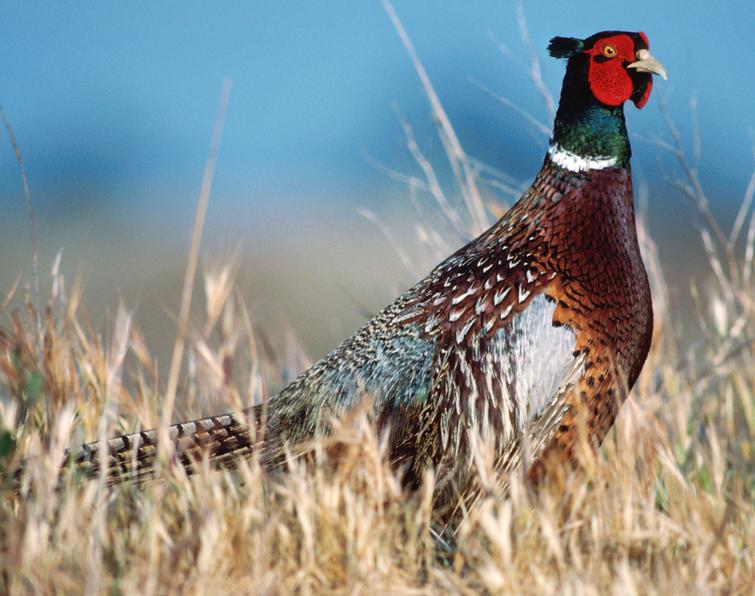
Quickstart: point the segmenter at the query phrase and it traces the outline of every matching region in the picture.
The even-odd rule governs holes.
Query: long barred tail
[[[218,468],[233,468],[238,458],[247,457],[253,453],[256,434],[250,424],[259,429],[260,409],[255,407],[243,411],[241,416],[226,414],[179,423],[168,427],[168,437],[172,444],[175,461],[184,467],[189,474],[194,473],[194,468],[206,454],[212,466]],[[108,439],[104,444],[107,448],[107,484],[111,485],[126,482],[139,483],[154,477],[160,432],[158,428]],[[75,473],[91,479],[100,475],[102,442],[94,442],[67,449],[66,460]]]

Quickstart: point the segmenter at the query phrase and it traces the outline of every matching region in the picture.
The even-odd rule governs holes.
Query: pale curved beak
[[[665,80],[667,80],[667,73],[661,62],[651,55],[649,51],[645,49],[637,51],[637,56],[638,60],[627,65],[627,68],[633,68],[640,72],[645,72],[661,76]]]

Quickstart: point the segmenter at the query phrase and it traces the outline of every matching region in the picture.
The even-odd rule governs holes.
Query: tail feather
[[[176,462],[184,467],[189,474],[193,473],[197,464],[206,454],[213,466],[220,468],[233,468],[240,457],[247,457],[254,452],[255,430],[259,429],[260,408],[254,407],[242,412],[242,416],[226,414],[179,423],[168,427],[168,437],[174,448],[173,453]],[[68,465],[77,473],[89,478],[98,477],[101,472],[101,449],[103,445],[107,448],[107,484],[112,485],[124,482],[140,483],[155,476],[160,429],[152,429],[108,439],[104,443],[92,442],[68,449],[66,453]]]

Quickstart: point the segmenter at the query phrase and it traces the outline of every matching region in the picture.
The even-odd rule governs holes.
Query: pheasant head
[[[548,48],[552,57],[568,59],[554,131],[551,154],[558,153],[613,165],[628,165],[630,153],[623,113],[623,104],[630,99],[638,109],[647,103],[652,90],[652,78],[654,74],[666,79],[667,73],[661,62],[650,54],[648,37],[643,33],[605,31],[583,39],[567,37],[553,37]],[[561,161],[568,164],[568,158],[562,156]]]

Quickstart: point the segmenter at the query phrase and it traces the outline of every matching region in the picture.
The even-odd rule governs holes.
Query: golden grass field
[[[514,478],[509,494],[497,493],[484,452],[475,462],[490,492],[458,529],[456,552],[450,553],[432,539],[429,500],[432,475],[418,494],[405,494],[383,457],[380,441],[366,422],[350,425],[336,437],[347,447],[337,465],[294,466],[275,480],[266,480],[256,460],[244,462],[237,472],[207,472],[190,478],[165,464],[163,482],[109,489],[101,482],[78,483],[59,474],[65,446],[159,423],[162,379],[136,325],[121,307],[105,334],[94,333],[78,311],[76,290],[66,295],[60,278],[42,318],[43,336],[38,336],[34,309],[18,298],[4,304],[0,329],[3,467],[9,471],[22,455],[30,458],[19,496],[12,494],[8,477],[0,504],[0,591],[7,593],[192,593],[383,592],[638,593],[751,593],[755,539],[753,441],[755,434],[752,292],[734,291],[733,303],[712,288],[703,295],[708,306],[704,353],[695,354],[680,346],[664,322],[669,315],[658,301],[655,344],[641,378],[599,453],[585,449],[578,470],[554,470],[538,495]],[[180,392],[186,397],[179,412],[187,416],[236,408],[276,382],[280,360],[263,354],[239,298],[234,298],[230,278],[219,275],[204,279],[208,300],[206,319],[193,326]]]
[[[53,268],[50,296],[38,297],[34,280],[22,280],[0,297],[0,468],[4,475],[0,507],[0,593],[85,593],[418,593],[751,594],[755,585],[755,360],[755,283],[752,276],[755,235],[751,188],[732,231],[724,231],[710,213],[694,167],[687,162],[672,124],[665,149],[678,159],[679,179],[700,216],[700,233],[689,234],[709,255],[702,278],[690,283],[697,308],[691,330],[677,329],[663,267],[640,214],[640,237],[653,288],[656,323],[652,350],[641,377],[599,452],[583,448],[578,469],[553,469],[537,493],[515,476],[506,494],[499,491],[484,451],[473,460],[487,493],[456,530],[455,545],[434,537],[430,504],[432,473],[417,493],[406,494],[383,456],[383,446],[365,417],[342,425],[331,440],[344,443],[338,461],[294,462],[276,478],[266,478],[255,459],[242,462],[234,472],[205,471],[189,478],[165,456],[161,461],[163,481],[107,488],[103,478],[85,483],[60,471],[66,446],[160,424],[167,392],[178,395],[174,419],[238,409],[279,389],[290,363],[305,361],[294,346],[285,353],[272,349],[234,286],[233,263],[220,266],[192,285],[199,239],[195,236],[187,274],[189,298],[194,284],[204,294],[201,309],[178,305],[178,359],[168,369],[156,361],[128,305],[114,304],[107,328],[93,330],[81,305],[81,290]],[[457,202],[445,205],[429,192],[437,217],[464,221],[476,196],[465,178]],[[432,102],[441,135],[454,135],[441,106]],[[13,471],[21,459],[27,459],[18,494],[14,491]],[[461,165],[467,159],[460,147],[443,143]]]

